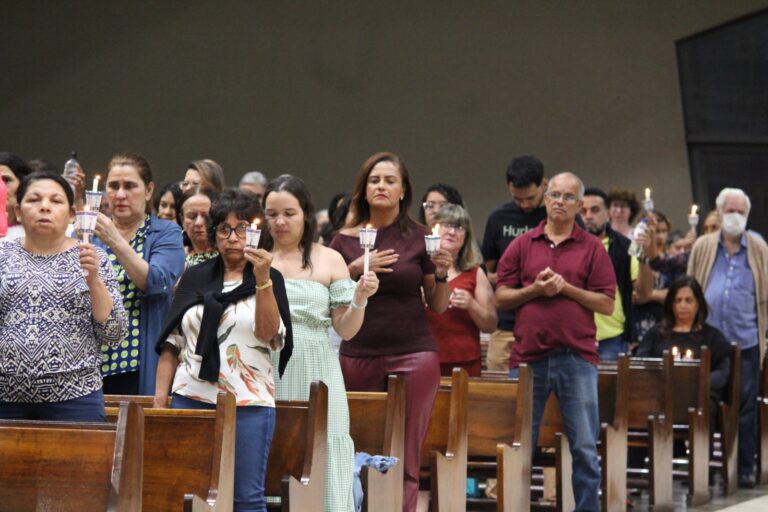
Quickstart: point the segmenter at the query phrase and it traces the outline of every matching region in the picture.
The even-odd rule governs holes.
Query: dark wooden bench
[[[328,395],[327,386],[322,382],[313,382],[310,387],[309,401],[278,401],[276,405],[276,423],[269,456],[265,490],[267,496],[277,496],[281,498],[279,509],[283,512],[321,512],[325,510],[325,490],[327,454]]]
[[[466,507],[467,445],[468,441],[467,408],[468,377],[465,370],[454,367],[451,379],[451,384],[439,386],[432,410],[427,435],[421,451],[422,476],[427,468],[429,473],[430,499],[430,511],[435,512],[464,512]]]
[[[731,494],[737,491],[738,430],[739,429],[741,365],[740,349],[736,344],[732,344],[731,360],[729,380],[724,390],[724,395],[718,404],[717,428],[720,432],[721,468],[724,480],[724,489],[726,494]]]
[[[39,511],[75,512],[90,511],[138,512],[142,510],[141,492],[142,484],[143,417],[141,408],[134,404],[126,403],[120,407],[116,423],[37,422],[4,420],[0,422],[0,509],[16,512]]]
[[[362,467],[360,477],[364,495],[362,508],[363,512],[386,512],[403,510],[403,498],[405,407],[405,379],[399,375],[390,375],[388,379],[388,389],[387,393],[375,392],[347,392],[350,420],[350,433],[357,452],[366,452],[372,455],[382,455],[397,458],[399,462],[389,469],[385,474],[366,466]]]
[[[233,503],[236,414],[234,394],[219,392],[216,410],[180,409],[152,409],[152,396],[120,397],[120,399],[132,399],[136,404],[144,407],[144,470],[142,499],[144,512],[196,511],[219,512],[231,512]],[[109,421],[115,421],[117,410],[107,406],[106,410]],[[116,398],[110,396],[104,402],[113,404]]]
[[[688,476],[688,501],[691,506],[709,501],[708,477],[709,471],[709,393],[710,353],[706,348],[701,351],[701,359],[692,361],[674,361],[672,354],[666,351],[662,359],[644,358],[632,358],[630,365],[630,386],[628,397],[630,440],[630,446],[648,447],[650,464],[649,473],[649,494],[655,510],[674,510],[672,490],[673,486],[673,447],[675,427],[682,430],[689,443],[690,457]]]
[[[768,354],[767,352],[762,365],[760,382],[758,408],[759,427],[758,436],[758,463],[757,474],[759,484],[768,484]]]

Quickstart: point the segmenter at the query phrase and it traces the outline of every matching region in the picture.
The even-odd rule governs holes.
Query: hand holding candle
[[[374,248],[377,232],[376,228],[372,228],[369,223],[365,228],[360,228],[359,233],[359,239],[361,248],[364,249],[364,266],[363,275],[367,275],[370,267],[370,250]]]
[[[260,218],[254,218],[250,226],[246,230],[246,247],[250,248],[257,249],[259,245],[261,234],[261,229],[259,229]]]
[[[436,224],[432,229],[432,233],[425,236],[426,252],[431,256],[438,253],[440,249],[440,245],[441,239],[439,235],[439,224]]]

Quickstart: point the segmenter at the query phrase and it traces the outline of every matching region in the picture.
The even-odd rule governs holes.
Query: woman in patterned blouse
[[[269,351],[281,351],[280,372],[285,369],[291,346],[290,316],[284,281],[280,272],[271,268],[272,256],[266,249],[245,248],[246,230],[254,217],[262,217],[261,207],[246,192],[227,189],[212,206],[208,223],[209,240],[218,250],[220,256],[189,268],[180,279],[169,317],[155,347],[161,353],[157,376],[155,407],[166,407],[169,389],[173,392],[172,408],[214,409],[218,391],[229,391],[235,395],[237,404],[234,511],[266,511],[264,489],[267,461],[275,420],[275,385]]]
[[[121,153],[114,156],[107,167],[106,189],[111,209],[111,217],[100,214],[97,222],[95,243],[106,251],[116,273],[130,323],[128,335],[117,348],[102,346],[102,370],[105,394],[153,395],[155,390],[155,378],[158,356],[152,348],[170,307],[172,289],[184,268],[184,253],[180,227],[173,222],[159,219],[148,211],[154,188],[150,166],[146,159],[139,154]]]
[[[125,337],[127,322],[115,275],[105,253],[91,244],[78,242],[66,236],[66,228],[74,217],[74,194],[66,181],[58,174],[42,171],[27,175],[17,189],[15,215],[26,231],[23,238],[0,244],[0,418],[84,421],[106,421],[100,372],[101,344],[115,346]]]

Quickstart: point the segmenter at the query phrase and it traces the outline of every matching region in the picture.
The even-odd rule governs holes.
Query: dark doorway
[[[719,191],[726,186],[742,188],[750,197],[752,205],[748,227],[768,236],[768,10],[763,10],[680,40],[676,46],[694,201],[702,207],[702,221],[706,210],[714,208],[715,199]]]

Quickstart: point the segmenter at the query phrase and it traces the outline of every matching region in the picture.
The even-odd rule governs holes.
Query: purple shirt
[[[746,232],[741,237],[740,249],[730,257],[721,239],[718,243],[716,258],[712,268],[705,292],[705,297],[709,307],[708,323],[721,331],[729,342],[737,342],[739,347],[743,350],[757,346],[759,338],[756,304],[756,293],[754,276],[748,262]]]
[[[616,285],[615,275],[610,258],[600,239],[590,234],[575,224],[570,236],[557,245],[550,241],[544,231],[545,220],[538,227],[514,240],[507,249],[499,262],[497,287],[523,288],[532,284],[540,272],[548,267],[562,276],[570,284],[578,288],[603,294],[613,299],[615,295]],[[510,363],[512,367],[546,358],[553,350],[567,347],[572,349],[584,359],[596,365],[599,359],[595,334],[594,312],[573,300],[559,294],[552,297],[537,297],[516,309],[515,339]]]
[[[341,343],[340,352],[343,356],[362,357],[396,355],[437,350],[424,308],[421,289],[424,275],[435,273],[435,267],[426,252],[424,237],[426,233],[425,227],[413,223],[409,236],[404,237],[398,223],[378,230],[374,248],[378,250],[394,249],[399,256],[398,262],[391,266],[393,273],[378,273],[379,287],[376,293],[368,299],[363,325],[357,335],[347,342]],[[340,252],[348,264],[363,254],[358,237],[338,233],[329,246]]]

